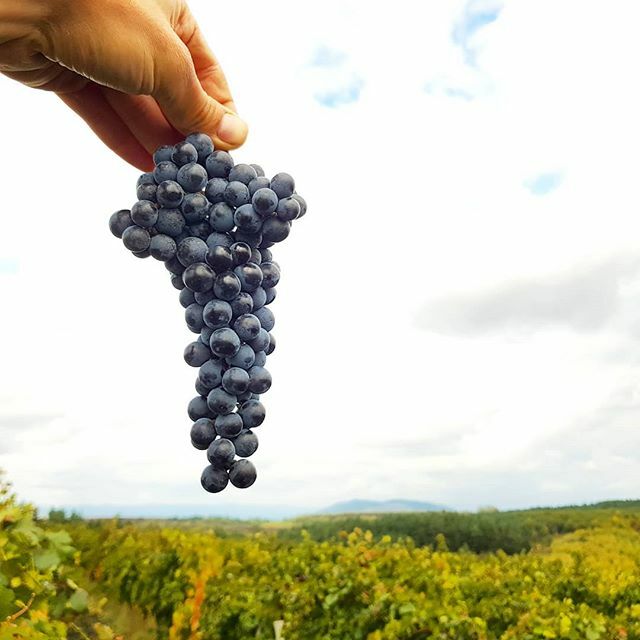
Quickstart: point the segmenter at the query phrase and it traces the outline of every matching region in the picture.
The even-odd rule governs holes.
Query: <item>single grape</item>
[[[269,344],[266,350],[266,355],[271,355],[275,349],[276,347],[276,343],[275,336],[271,333],[269,333]]]
[[[208,418],[204,417],[196,420],[191,427],[191,441],[194,447],[201,450],[206,450],[216,437],[216,433],[213,421]]]
[[[212,290],[209,290],[204,292],[194,292],[194,297],[196,302],[204,307],[207,304],[215,298],[215,296]]]
[[[201,331],[199,341],[209,347],[210,343],[210,339],[213,332],[213,329],[205,325]],[[218,357],[212,354],[211,358],[215,359]]]
[[[109,229],[114,236],[118,238],[122,238],[122,234],[126,229],[134,224],[131,218],[131,211],[124,209],[114,212],[109,219]]]
[[[222,438],[235,438],[243,431],[243,424],[242,419],[238,413],[231,413],[229,414],[217,416],[215,420],[215,428],[218,435]]]
[[[258,400],[252,400],[247,401],[242,404],[238,412],[242,419],[245,428],[250,429],[258,427],[264,422],[266,415],[266,411],[264,405]]]
[[[184,198],[181,204],[181,210],[188,225],[196,224],[207,220],[211,205],[203,193],[187,193]]]
[[[137,258],[143,258],[141,259],[147,258],[151,255],[149,249],[144,249],[146,250],[138,251],[134,251],[133,250],[132,255]]]
[[[235,448],[231,440],[225,438],[221,438],[213,441],[207,449],[207,457],[212,466],[224,468],[228,467],[232,462],[235,456]]]
[[[171,160],[171,156],[173,152],[173,145],[164,145],[157,148],[153,155],[153,159],[155,166],[162,162]]]
[[[204,325],[203,316],[203,307],[195,302],[185,309],[185,322],[190,330],[195,333],[200,333],[200,332]]]
[[[201,485],[208,493],[218,493],[225,489],[229,481],[229,475],[225,468],[214,467],[213,465],[208,465],[203,471],[201,477]]]
[[[260,332],[261,324],[257,316],[249,313],[247,313],[237,317],[233,325],[233,328],[243,342],[248,342],[256,338]]]
[[[177,256],[179,261],[186,267],[194,263],[203,263],[208,250],[206,242],[200,238],[194,237],[188,237],[181,241],[177,247]]]
[[[272,253],[269,248],[260,248],[259,250],[262,256],[262,262],[271,262],[273,258]]]
[[[238,406],[252,398],[252,394],[250,390],[247,389],[244,393],[238,395],[237,398],[238,402]]]
[[[247,243],[250,247],[254,248],[258,248],[261,244],[262,240],[262,233],[250,233],[242,229],[236,229],[235,234],[235,240],[238,242],[243,242]]]
[[[185,272],[185,267],[178,261],[177,257],[173,257],[165,262],[164,265],[170,273],[177,275],[181,275]]]
[[[229,303],[223,300],[213,299],[205,305],[203,313],[203,319],[208,328],[217,329],[225,327],[231,322],[232,316],[232,309]]]
[[[172,273],[171,278],[171,282],[173,287],[178,290],[183,290],[185,287],[184,283],[181,276]],[[143,256],[141,257],[145,257],[147,256]],[[135,252],[134,255],[136,255]]]
[[[204,193],[208,201],[213,204],[219,203],[225,201],[224,194],[229,183],[224,179],[215,177],[210,179],[206,184]]]
[[[189,305],[196,302],[194,294],[195,293],[185,287],[180,293],[179,298],[180,303],[182,307],[186,309]]]
[[[253,301],[250,294],[241,291],[234,299],[230,301],[232,312],[232,316],[234,319],[242,315],[251,313],[253,309]]]
[[[270,183],[269,179],[263,176],[259,176],[250,182],[248,186],[250,195],[251,197],[260,189],[269,187]]]
[[[272,262],[263,262],[260,266],[263,276],[262,286],[266,288],[266,289],[276,287],[279,282],[280,278],[280,270],[278,265]]]
[[[255,170],[258,177],[264,177],[265,173],[261,166],[257,164],[252,164],[249,165]]]
[[[233,181],[228,183],[224,191],[224,201],[231,206],[237,207],[250,202],[250,194],[247,185],[238,181]]]
[[[291,229],[291,223],[287,221],[284,221],[275,216],[273,216],[264,220],[262,228],[262,235],[263,239],[273,242],[280,242],[287,238]]]
[[[151,238],[147,229],[135,225],[126,228],[122,234],[123,243],[126,248],[134,252],[142,252],[149,248]]]
[[[208,394],[210,390],[203,384],[199,377],[197,377],[195,383],[195,389],[198,394],[206,397]]]
[[[277,173],[272,179],[270,185],[271,188],[276,194],[279,199],[288,198],[292,196],[295,190],[295,183],[293,177],[286,173]]]
[[[156,259],[165,262],[173,258],[176,254],[177,247],[174,239],[169,236],[163,234],[159,234],[151,238],[149,249],[151,255]]]
[[[269,305],[270,304],[275,300],[277,293],[276,289],[274,288],[268,288],[270,289],[266,289],[266,298],[265,305]]]
[[[250,293],[253,301],[253,310],[257,310],[263,307],[266,303],[267,295],[265,289],[261,286],[260,286]]]
[[[263,217],[271,214],[275,212],[278,206],[278,197],[274,191],[270,188],[261,188],[254,193],[252,197],[252,205],[256,212]]]
[[[228,248],[233,244],[233,239],[226,233],[214,232],[209,235],[206,241],[209,248],[216,246],[223,246]]]
[[[231,328],[223,327],[214,331],[211,337],[210,344],[211,351],[216,355],[222,358],[231,357],[237,354],[240,348],[241,342],[239,337]]]
[[[260,252],[257,248],[252,248],[251,251],[251,258],[250,262],[251,262],[257,265],[260,265],[262,261],[262,256]]]
[[[222,383],[222,387],[229,393],[236,396],[245,392],[249,387],[250,378],[247,371],[238,367],[231,367],[223,374]]]
[[[259,265],[249,262],[235,268],[234,272],[240,282],[242,291],[249,292],[253,291],[262,284],[263,276],[262,271]]]
[[[166,208],[178,208],[182,203],[185,194],[180,184],[172,180],[166,180],[158,185],[156,193],[156,198],[159,205]]]
[[[247,244],[242,242],[236,242],[231,245],[230,249],[232,256],[233,262],[233,266],[236,266],[247,263],[251,257],[252,251],[251,247]]]
[[[196,421],[201,418],[207,417],[211,417],[212,413],[208,405],[205,397],[198,395],[189,402],[188,409],[188,414],[191,420]]]
[[[238,228],[250,233],[257,233],[261,230],[262,224],[262,218],[255,210],[251,204],[244,204],[237,208],[234,214],[234,221]]]
[[[252,180],[258,177],[256,170],[250,165],[240,163],[242,164],[236,164],[230,171],[228,178],[230,182],[237,181],[247,185],[249,185]]]
[[[224,368],[222,362],[209,359],[201,365],[199,372],[198,377],[203,386],[209,390],[219,387],[222,382],[222,377],[224,372]]]
[[[218,177],[226,179],[234,165],[234,161],[228,152],[220,150],[212,152],[206,159],[206,167],[210,178]]]
[[[272,378],[270,373],[266,368],[257,366],[254,365],[248,372],[250,380],[249,383],[249,388],[253,393],[260,394],[266,393],[270,389],[272,382]]]
[[[215,275],[212,269],[205,262],[197,262],[187,266],[183,274],[183,280],[185,285],[194,292],[206,292],[212,288],[215,280]]]
[[[221,245],[218,245],[208,249],[205,258],[206,262],[211,266],[213,270],[217,273],[228,271],[233,267],[233,260],[231,250]]]
[[[266,363],[267,357],[267,355],[265,351],[260,351],[256,353],[255,352],[255,356],[253,364],[255,366],[264,367]]]
[[[248,343],[256,353],[259,351],[266,351],[269,344],[269,335],[267,331],[261,328],[259,333],[257,337],[253,340]]]
[[[234,210],[225,202],[219,201],[211,207],[209,221],[211,227],[218,232],[227,232],[232,230],[235,226],[234,217]]]
[[[161,161],[155,166],[153,173],[155,181],[158,185],[165,181],[173,181],[177,178],[178,167],[171,161]]]
[[[132,206],[131,213],[131,218],[134,224],[146,228],[154,226],[158,217],[158,208],[155,203],[143,200],[137,202]]]
[[[229,479],[234,486],[238,488],[247,488],[254,484],[257,477],[256,467],[248,460],[244,459],[240,459],[232,463],[229,472]]]
[[[300,212],[298,215],[298,219],[302,218],[305,214],[307,210],[307,204],[304,198],[295,192],[291,197],[295,199],[299,204],[300,206]]]
[[[157,186],[154,180],[154,184],[143,184],[139,185],[136,189],[136,196],[138,200],[147,200],[152,202],[156,202],[156,198]]]
[[[226,363],[233,367],[238,367],[247,370],[253,366],[256,360],[257,355],[250,346],[246,344],[242,344],[238,352],[234,356],[226,358]]]
[[[204,189],[208,181],[208,176],[205,168],[196,162],[193,162],[180,167],[178,171],[176,179],[185,192],[190,193],[194,193],[199,192]]]
[[[216,276],[214,286],[214,292],[217,297],[222,300],[229,301],[233,300],[241,290],[241,283],[237,276],[232,271],[225,271]]]
[[[155,179],[152,172],[143,172],[138,178],[136,182],[136,188],[140,186],[147,185],[155,185]]]
[[[241,458],[246,458],[251,456],[258,448],[258,437],[250,430],[243,430],[232,440],[237,454]]]
[[[209,360],[211,356],[210,348],[198,341],[188,344],[184,351],[184,361],[190,366],[195,367],[199,367]]]
[[[185,221],[184,217],[179,209],[167,208],[161,208],[158,212],[158,219],[155,226],[159,233],[171,236],[175,239],[183,232],[185,225]]]
[[[186,229],[187,233],[191,236],[196,237],[204,241],[207,239],[211,232],[211,227],[208,221],[202,221],[202,222],[187,226]]]
[[[229,394],[222,387],[218,387],[211,390],[207,397],[207,404],[211,411],[212,411],[218,415],[224,415],[232,413],[237,403],[237,399],[236,396]]]
[[[191,144],[196,149],[198,156],[198,162],[204,164],[207,158],[214,150],[213,142],[209,136],[200,132],[195,132],[190,134],[186,138],[186,142]]]
[[[198,158],[198,153],[194,145],[186,141],[183,141],[176,144],[173,149],[171,159],[176,166],[181,167],[191,163],[197,162]]]
[[[301,209],[298,201],[292,197],[286,198],[279,201],[276,211],[276,215],[280,220],[287,221],[295,220],[299,215]]]
[[[256,310],[254,314],[257,318],[262,328],[269,332],[272,330],[275,325],[275,318],[273,312],[267,307],[263,307]]]

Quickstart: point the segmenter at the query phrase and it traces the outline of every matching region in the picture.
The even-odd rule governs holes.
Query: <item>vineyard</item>
[[[382,532],[386,516],[350,519],[372,525],[339,531],[340,518],[317,519],[315,532],[312,520],[278,527],[252,524],[246,530],[224,535],[215,532],[224,523],[128,523],[120,521],[44,523],[35,520],[32,508],[17,503],[5,486],[0,501],[0,640],[23,639],[162,640],[235,640],[275,638],[274,622],[279,621],[283,640],[398,640],[402,639],[525,640],[552,638],[578,640],[640,640],[640,509],[634,504],[609,505],[594,509],[541,510],[507,514],[447,514],[426,514],[406,515],[405,522],[421,523],[431,543]],[[511,541],[511,554],[486,540],[493,530],[500,539]]]

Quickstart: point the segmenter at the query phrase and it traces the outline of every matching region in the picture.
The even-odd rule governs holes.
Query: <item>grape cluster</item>
[[[200,369],[194,386],[198,394],[188,404],[188,415],[192,421],[191,442],[196,449],[206,450],[209,464],[202,473],[201,484],[205,490],[213,493],[221,491],[230,483],[239,488],[251,487],[256,478],[256,467],[247,459],[258,449],[258,440],[254,430],[263,423],[266,413],[260,398],[271,386],[271,376],[264,364],[277,345],[273,334],[274,316],[268,305],[275,299],[281,269],[272,257],[271,247],[289,235],[293,221],[306,215],[306,201],[296,193],[293,177],[281,172],[269,180],[259,165],[236,164],[228,152],[214,149],[211,139],[203,133],[193,133],[177,145],[160,147],[154,154],[155,170],[141,175],[137,182],[137,201],[131,209],[114,212],[109,221],[110,230],[138,258],[152,257],[164,263],[184,309],[187,328],[200,336],[185,348],[184,357],[187,364]]]

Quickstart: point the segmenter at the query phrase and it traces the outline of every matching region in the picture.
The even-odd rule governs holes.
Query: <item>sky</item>
[[[264,399],[268,420],[259,428],[258,479],[252,488],[207,495],[198,482],[206,457],[190,446],[187,410],[196,374],[181,357],[192,337],[165,269],[155,261],[134,259],[107,230],[109,214],[134,203],[137,171],[109,152],[57,98],[0,78],[2,109],[0,168],[3,178],[0,244],[0,463],[20,497],[40,505],[128,505],[195,505],[221,514],[253,509],[268,516],[280,504],[311,512],[339,500],[406,498],[472,510],[489,504],[503,509],[640,497],[640,238],[638,41],[634,6],[626,1],[470,0],[395,1],[392,5],[339,0],[317,3],[245,1],[240,22],[234,3],[190,3],[227,75],[239,110],[251,127],[247,143],[233,154],[236,161],[261,164],[268,174],[291,172],[310,209],[274,254],[283,271],[275,303],[277,349],[267,363],[275,383]]]

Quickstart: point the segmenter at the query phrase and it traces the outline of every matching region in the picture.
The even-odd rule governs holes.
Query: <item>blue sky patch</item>
[[[466,5],[461,17],[454,26],[452,33],[452,41],[463,49],[466,63],[472,66],[475,66],[475,52],[470,42],[474,35],[482,28],[496,21],[502,9],[502,2],[481,2],[470,0]]]
[[[337,108],[357,101],[360,97],[364,83],[361,78],[356,78],[349,83],[344,85],[318,92],[315,95],[316,100],[322,105],[329,108]]]
[[[322,45],[315,50],[310,62],[309,63],[310,66],[318,67],[333,68],[341,66],[348,56],[345,52]]]
[[[533,195],[545,195],[557,189],[563,181],[564,177],[562,173],[556,172],[538,174],[537,176],[525,182],[525,186]]]
[[[0,256],[0,275],[14,275],[18,273],[19,267],[19,262],[17,258],[4,257]]]

